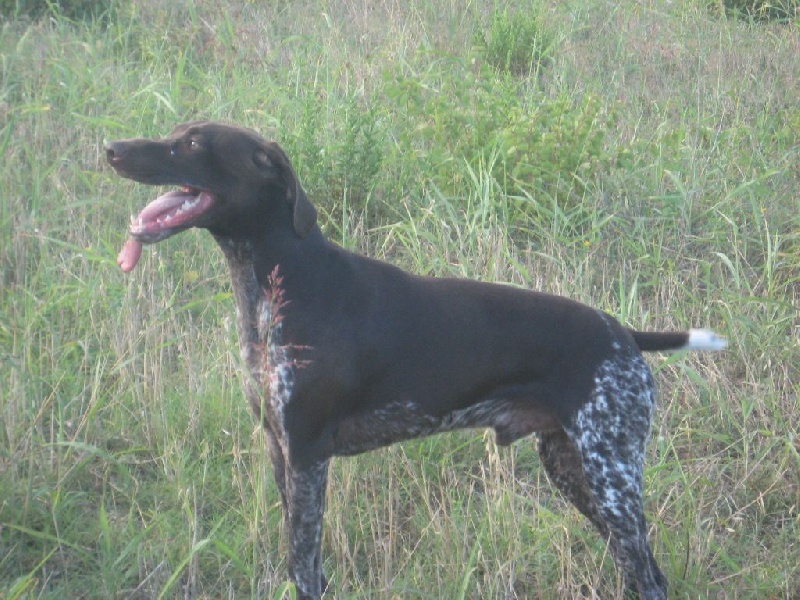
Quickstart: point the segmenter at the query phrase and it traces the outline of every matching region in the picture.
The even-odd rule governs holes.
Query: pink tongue
[[[142,250],[142,243],[130,237],[126,242],[117,258],[117,262],[123,272],[128,273],[136,266],[140,258]]]

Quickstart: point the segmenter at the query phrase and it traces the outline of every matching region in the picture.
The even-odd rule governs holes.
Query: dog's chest
[[[268,392],[268,408],[282,421],[284,408],[291,399],[294,386],[295,374],[294,365],[289,346],[284,344],[280,308],[282,304],[280,288],[272,287],[266,290],[262,289],[256,301],[255,312],[255,324],[257,343],[246,349],[242,347],[242,352],[253,366],[248,365],[251,375],[256,376],[260,389]]]
[[[295,363],[289,346],[283,342],[281,308],[284,302],[280,279],[276,269],[265,288],[258,283],[253,266],[252,251],[248,244],[221,243],[230,267],[237,321],[237,329],[242,360],[245,368],[244,381],[245,394],[254,412],[280,437],[284,429],[284,411],[287,404],[291,401],[295,378]]]

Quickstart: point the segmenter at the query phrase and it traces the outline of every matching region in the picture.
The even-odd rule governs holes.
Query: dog
[[[665,600],[668,587],[649,546],[642,497],[644,456],[655,405],[654,384],[642,351],[722,350],[727,341],[709,330],[692,329],[682,332],[640,332],[624,327],[610,315],[564,297],[471,280],[414,276],[392,265],[344,250],[325,238],[317,224],[317,211],[304,192],[286,152],[250,129],[199,120],[177,126],[165,139],[130,139],[106,144],[107,163],[121,176],[144,184],[177,186],[149,204],[133,221],[117,263],[125,273],[134,269],[145,245],[159,242],[191,227],[208,229],[225,255],[230,271],[245,378],[245,393],[265,432],[289,540],[289,575],[302,599],[319,599],[329,586],[322,569],[321,536],[329,460],[333,457],[353,455],[405,440],[462,428],[493,428],[500,446],[536,432],[542,461],[550,480],[607,540],[628,587],[647,600]]]

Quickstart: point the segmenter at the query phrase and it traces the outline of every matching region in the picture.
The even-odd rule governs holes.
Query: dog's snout
[[[118,143],[112,142],[108,142],[105,146],[105,150],[107,161],[110,163],[120,159],[122,154],[121,148]]]

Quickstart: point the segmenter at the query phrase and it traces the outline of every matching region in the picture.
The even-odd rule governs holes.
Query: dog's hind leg
[[[616,563],[625,575],[627,583],[645,600],[664,600],[667,596],[667,583],[654,558],[647,539],[647,528],[642,499],[643,477],[643,462],[654,405],[653,383],[648,368],[640,356],[621,356],[602,364],[595,375],[595,385],[589,400],[565,429],[580,456],[585,481],[592,498],[583,508],[588,510],[590,518],[604,535],[608,535]]]
[[[599,531],[604,538],[608,538],[609,533],[605,522],[595,506],[592,493],[583,470],[582,459],[575,445],[563,430],[545,432],[540,434],[539,452],[542,463],[551,482]]]
[[[290,546],[289,567],[291,577],[296,584],[298,600],[317,600],[328,586],[322,569],[321,544],[323,518],[328,471],[328,461],[326,460],[302,469],[296,468],[290,470],[288,520],[290,528]]]

